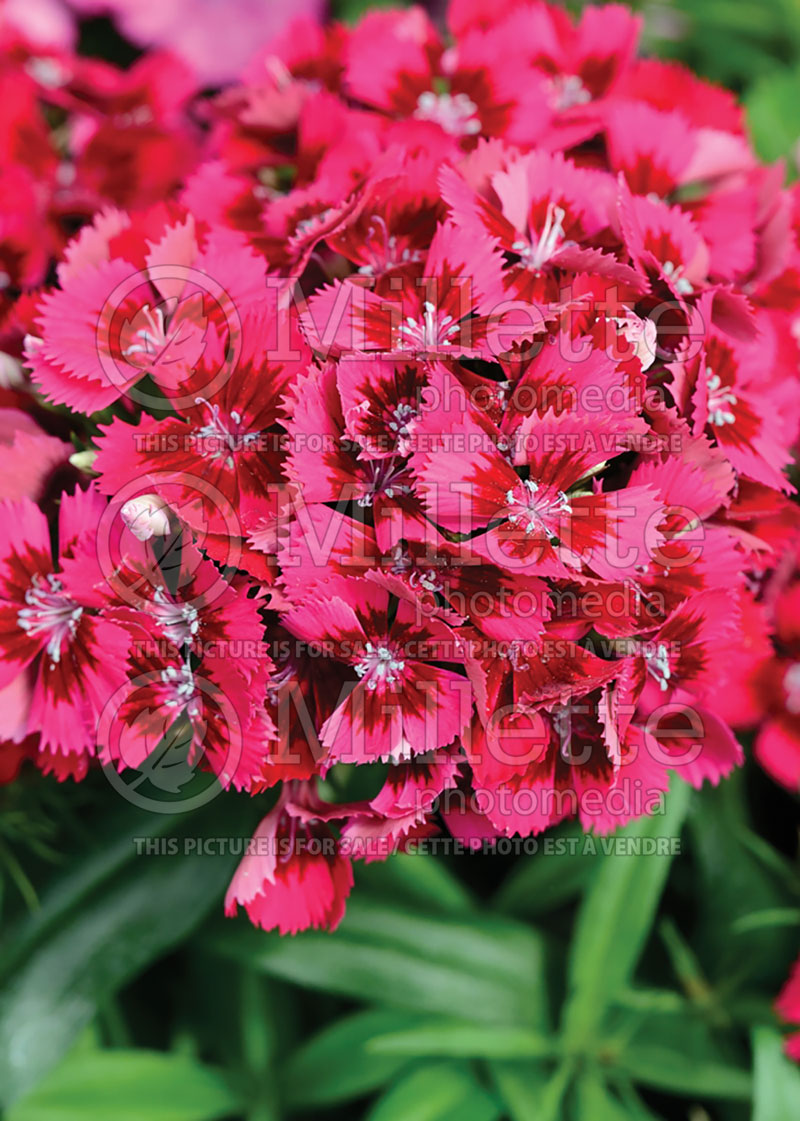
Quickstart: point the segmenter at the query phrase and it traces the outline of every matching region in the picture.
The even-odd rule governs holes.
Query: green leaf
[[[613,1026],[606,1028],[602,1050],[599,1055],[610,1070],[615,1082],[622,1076],[641,1085],[678,1095],[734,1100],[747,1100],[751,1092],[751,1082],[744,1054],[736,1047],[728,1032],[711,1027],[704,1014],[687,1001],[683,1010],[659,1013],[617,1012]]]
[[[800,909],[794,908],[770,908],[743,915],[732,924],[732,932],[738,934],[750,932],[754,930],[767,929],[782,926],[794,927],[800,925]]]
[[[420,853],[416,854],[396,853],[385,862],[362,865],[357,871],[357,887],[361,890],[367,889],[371,897],[379,897],[395,903],[408,903],[412,909],[458,914],[475,911],[475,903],[468,889],[450,871],[444,861],[428,854]]]
[[[355,23],[368,11],[375,8],[395,7],[400,8],[410,0],[338,0],[335,6],[335,10],[337,17],[350,23]]]
[[[630,844],[631,851],[610,853],[601,858],[597,873],[580,911],[569,957],[569,991],[564,1016],[564,1028],[568,1048],[577,1049],[591,1044],[608,1007],[620,992],[627,987],[653,923],[672,858],[671,852],[647,853],[644,848],[637,852],[634,845],[645,842],[669,842],[679,836],[689,800],[689,787],[674,780],[663,814],[638,819],[614,835]]]
[[[220,1074],[185,1056],[140,1050],[120,1050],[83,1053],[70,1058],[55,1070],[33,1091],[10,1108],[5,1115],[6,1121],[110,1121],[192,1121],[213,1121],[239,1112],[240,1102]]]
[[[669,989],[660,989],[633,987],[618,994],[615,1003],[625,1009],[637,1012],[654,1013],[686,1012],[688,1005],[686,998],[680,994]]]
[[[19,957],[16,973],[0,988],[0,1103],[7,1106],[29,1090],[68,1050],[81,1028],[95,1015],[98,1006],[134,976],[184,938],[219,901],[238,858],[182,853],[182,837],[229,835],[242,829],[242,803],[233,796],[186,818],[177,842],[181,855],[139,857],[89,895],[80,897],[80,907],[63,909],[63,918],[55,928],[48,925],[47,936],[26,943],[26,952]]]
[[[479,1085],[467,1069],[451,1064],[433,1064],[413,1071],[387,1091],[367,1114],[367,1121],[491,1121],[500,1114],[495,1102]]]
[[[564,1114],[564,1099],[574,1076],[574,1064],[571,1057],[566,1057],[560,1064],[545,1083],[537,1105],[537,1121],[562,1121]]]
[[[283,1075],[286,1101],[293,1108],[322,1107],[359,1097],[384,1086],[409,1065],[406,1056],[373,1052],[368,1046],[373,1039],[418,1023],[418,1015],[393,1011],[376,1010],[358,1013],[336,1021],[304,1043],[287,1061]]]
[[[528,1062],[490,1062],[489,1068],[492,1079],[503,1102],[510,1121],[541,1121],[540,1109],[542,1096],[548,1077],[546,1068],[538,1063]]]
[[[637,1093],[630,1081],[615,1079],[614,1086],[615,1091],[626,1110],[626,1116],[632,1121],[662,1121],[661,1117],[652,1112],[644,1103]]]
[[[584,852],[585,834],[578,825],[570,824],[554,833],[539,839],[539,852],[518,862],[504,881],[494,897],[494,903],[501,910],[522,917],[531,917],[545,914],[577,897],[589,882],[597,862],[593,854]]]
[[[738,921],[756,911],[779,909],[798,903],[787,877],[784,863],[770,847],[747,829],[746,775],[737,772],[718,787],[705,790],[692,809],[689,820],[695,866],[693,889],[695,916],[692,931],[692,945],[709,980],[727,993],[737,986],[763,986],[776,991],[782,980],[782,961],[791,954],[796,942],[796,931],[789,927],[737,929]]]
[[[463,1103],[456,1109],[444,1115],[441,1121],[498,1121],[502,1115],[502,1110],[498,1103],[493,1100],[481,1090],[471,1096],[467,1102]]]
[[[699,961],[693,949],[683,936],[677,926],[671,919],[667,918],[660,923],[659,932],[666,951],[669,957],[674,973],[686,995],[698,1006],[705,1005],[709,1010],[713,1007],[718,998],[704,974]]]
[[[217,952],[251,964],[254,969],[306,986],[398,1008],[449,1015],[468,1020],[546,1030],[547,1018],[543,1000],[545,972],[542,941],[535,932],[512,921],[480,917],[430,916],[357,898],[350,903],[345,919],[335,935],[310,931],[288,940],[258,932],[244,923],[228,925],[209,942]]]
[[[575,1091],[576,1117],[593,1121],[631,1121],[631,1114],[614,1095],[595,1070],[590,1069],[583,1073],[576,1083]]]
[[[647,1042],[646,1038],[632,1040],[616,1059],[615,1069],[626,1074],[639,1084],[678,1095],[704,1097],[748,1101],[753,1090],[749,1073],[739,1067],[696,1056],[685,1042],[673,1050]]]
[[[369,1042],[367,1050],[372,1053],[421,1057],[511,1059],[552,1055],[554,1042],[546,1036],[523,1028],[481,1025],[449,1019],[435,1019],[410,1029],[380,1035]]]
[[[745,102],[752,139],[758,153],[764,160],[772,161],[793,155],[800,136],[800,100],[797,95],[800,84],[800,70],[787,70],[776,67],[770,73],[762,77],[747,94]]]
[[[771,1028],[757,1028],[753,1035],[754,1061],[754,1102],[753,1121],[796,1121],[800,1107],[800,1069],[783,1054],[781,1035]]]
[[[781,884],[786,891],[794,896],[800,895],[800,883],[794,865],[765,840],[745,827],[740,827],[737,831],[737,840],[750,855],[767,870],[771,879]]]
[[[112,814],[93,828],[94,845],[91,851],[70,859],[63,872],[49,885],[38,909],[26,915],[20,923],[8,930],[0,941],[0,978],[7,976],[25,954],[51,930],[64,922],[67,915],[76,910],[85,898],[118,875],[121,869],[136,859],[136,842],[146,842],[178,829],[183,819],[175,815],[147,813],[124,804],[115,806]]]
[[[241,1040],[241,1061],[247,1086],[247,1097],[250,1108],[247,1115],[248,1121],[280,1121],[280,1107],[276,1074],[277,1046],[281,1027],[270,989],[273,982],[244,968],[239,975],[238,1007],[239,1015],[239,1036]]]

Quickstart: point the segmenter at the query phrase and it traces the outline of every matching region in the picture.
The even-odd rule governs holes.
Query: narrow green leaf
[[[788,926],[792,927],[800,925],[800,909],[794,908],[771,908],[761,910],[742,916],[733,923],[732,931],[737,934],[748,933],[754,930],[768,929],[780,926]]]
[[[644,1103],[630,1081],[623,1079],[615,1079],[614,1088],[625,1107],[629,1118],[633,1121],[662,1121],[661,1117],[652,1112]]]
[[[659,926],[659,932],[672,965],[673,970],[685,993],[694,1001],[703,1002],[711,999],[712,989],[703,973],[700,963],[695,952],[683,936],[675,923],[670,919],[665,919]]]
[[[750,1094],[751,1082],[744,1053],[731,1033],[710,1025],[707,1012],[687,1000],[682,1008],[674,1011],[623,1011],[618,1005],[613,1018],[604,1028],[602,1046],[597,1053],[615,1081],[628,1080],[677,1095],[737,1100],[746,1100]]]
[[[244,968],[240,971],[238,1008],[240,1020],[239,1033],[241,1040],[241,1063],[246,1074],[249,1108],[246,1121],[280,1121],[280,1109],[275,1072],[277,1044],[280,1029],[269,989],[273,982]]]
[[[574,1065],[571,1058],[566,1058],[556,1069],[545,1084],[543,1088],[538,1107],[538,1121],[562,1121],[564,1114],[564,1099],[574,1077]]]
[[[787,891],[795,896],[800,895],[800,883],[798,879],[795,866],[763,838],[754,833],[749,829],[740,826],[736,831],[737,841],[769,872],[770,876],[782,885]]]
[[[616,998],[615,1003],[621,1007],[628,1010],[647,1013],[663,1013],[686,1012],[688,1008],[687,999],[679,993],[666,989],[658,989],[633,987],[621,992]]]
[[[595,1070],[589,1069],[582,1074],[576,1083],[575,1094],[576,1116],[587,1121],[631,1121],[631,1114],[615,1096]]]
[[[379,897],[395,903],[405,902],[413,909],[456,914],[474,912],[475,902],[466,886],[449,870],[444,861],[428,854],[419,854],[396,853],[385,862],[364,865],[357,872],[357,882],[360,890],[367,889],[372,898]]]
[[[375,1010],[357,1013],[336,1021],[314,1036],[290,1056],[282,1074],[286,1101],[293,1108],[323,1107],[359,1097],[384,1086],[409,1065],[407,1056],[373,1052],[368,1045],[374,1039],[419,1023],[418,1015],[394,1011]]]
[[[306,986],[399,1008],[450,1015],[467,1020],[546,1030],[547,1018],[543,1001],[545,972],[542,940],[533,930],[511,921],[480,917],[430,916],[355,898],[349,906],[344,922],[334,936],[313,931],[287,939],[261,933],[244,924],[227,924],[209,943],[217,952],[251,964],[254,969]]]
[[[601,858],[594,880],[581,908],[569,956],[569,993],[564,1015],[564,1028],[568,1048],[578,1049],[591,1043],[609,1005],[628,984],[653,923],[672,859],[671,844],[679,835],[689,801],[689,787],[675,780],[666,801],[666,813],[638,819],[614,836],[625,838],[634,851],[608,853]],[[663,850],[651,853],[635,850],[634,842],[656,842],[661,841]]]
[[[477,1086],[466,1101],[462,1101],[456,1108],[442,1115],[439,1121],[499,1121],[502,1115],[502,1109],[499,1103]]]
[[[66,1053],[80,1029],[95,1015],[98,1006],[145,967],[183,939],[219,901],[236,862],[236,856],[182,855],[141,857],[81,901],[81,907],[66,911],[62,921],[34,944],[18,965],[17,971],[0,989],[0,1103],[7,1106],[31,1088]],[[202,824],[208,835],[230,835],[232,821],[243,809],[235,797],[225,807],[221,801],[199,815],[192,815],[184,827],[184,835],[196,836]]]
[[[746,95],[745,102],[750,129],[757,152],[764,160],[773,161],[793,154],[800,138],[800,108],[797,97],[797,90],[800,86],[800,72],[775,67],[772,72],[761,78]]]
[[[791,953],[796,944],[796,931],[787,926],[775,926],[767,933],[756,928],[740,930],[733,937],[731,933],[739,919],[755,912],[797,905],[796,880],[792,883],[787,875],[788,867],[771,846],[745,828],[748,812],[744,776],[736,773],[718,787],[705,790],[690,813],[689,824],[696,870],[693,883],[696,914],[692,929],[692,945],[712,985],[724,989],[729,995],[733,986],[768,987],[775,991],[780,983],[780,961]]]
[[[504,1105],[510,1121],[541,1121],[540,1114],[541,1099],[548,1079],[547,1069],[538,1063],[530,1062],[490,1062],[489,1067],[490,1074]]]
[[[414,1057],[511,1059],[552,1055],[554,1042],[546,1036],[523,1028],[481,1025],[449,1019],[434,1019],[408,1030],[379,1035],[370,1041],[366,1050],[372,1053]]]
[[[755,1030],[753,1034],[754,1062],[754,1102],[753,1121],[796,1121],[800,1108],[800,1069],[784,1055],[781,1036],[774,1029],[763,1027]]]
[[[501,885],[494,898],[495,905],[501,910],[519,917],[532,917],[544,914],[574,899],[582,892],[592,876],[596,861],[593,855],[584,851],[585,835],[578,825],[572,824],[562,827],[557,833],[539,839],[539,852],[519,861]]]
[[[55,1070],[33,1091],[10,1108],[5,1115],[6,1121],[110,1121],[192,1121],[215,1121],[239,1112],[242,1105],[220,1074],[184,1056],[139,1050],[115,1050],[81,1054],[71,1057]]]
[[[18,924],[5,931],[0,941],[0,979],[8,974],[26,953],[52,929],[65,921],[65,917],[76,909],[87,896],[109,881],[136,858],[136,841],[145,842],[177,830],[184,819],[178,816],[148,813],[124,804],[115,806],[110,818],[95,825],[94,846],[91,851],[69,861],[62,872],[48,887],[39,907],[29,914]]]
[[[367,1114],[367,1121],[488,1121],[497,1114],[495,1105],[467,1069],[452,1064],[433,1064],[413,1071],[389,1089]]]
[[[687,1046],[677,1046],[674,1050],[648,1043],[646,1039],[634,1039],[616,1059],[615,1069],[627,1075],[634,1081],[647,1087],[666,1091],[672,1094],[745,1101],[749,1099],[752,1091],[752,1082],[748,1071],[735,1066],[695,1056]]]

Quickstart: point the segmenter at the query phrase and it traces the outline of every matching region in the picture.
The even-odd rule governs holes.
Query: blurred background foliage
[[[682,62],[704,77],[734,89],[744,101],[756,149],[764,160],[786,159],[790,177],[797,175],[797,149],[800,135],[800,0],[645,0],[631,5],[643,14],[645,22],[644,48],[650,53]]]
[[[221,917],[222,896],[238,857],[183,852],[182,838],[248,837],[265,807],[230,793],[194,813],[174,817],[141,813],[110,796],[103,775],[61,788],[33,773],[0,792],[0,1103],[5,1121],[353,1121],[796,1121],[800,1114],[800,1071],[784,1058],[772,1003],[800,946],[797,804],[750,764],[718,789],[672,788],[665,815],[635,823],[623,832],[637,838],[681,837],[679,854],[641,857],[586,850],[574,825],[555,829],[556,851],[529,856],[404,856],[357,870],[357,889],[339,932],[282,938]],[[651,0],[633,4],[646,15],[645,49],[683,62],[742,95],[761,157],[786,160],[792,175],[800,129],[800,0]],[[137,839],[177,838],[176,854],[137,855]],[[369,5],[363,0],[339,0],[336,14],[352,20]],[[89,29],[92,48],[102,41],[102,21]]]
[[[756,1121],[796,1121],[800,1104],[800,1069],[784,1058],[772,1004],[800,943],[800,882],[794,802],[750,763],[722,786],[696,792],[676,782],[662,814],[639,820],[616,835],[637,844],[679,839],[675,850],[637,856],[585,838],[572,823],[557,828],[535,855],[398,855],[385,864],[358,866],[356,890],[339,931],[282,938],[221,917],[222,896],[238,858],[235,853],[197,851],[204,838],[247,838],[264,809],[262,800],[228,793],[191,814],[152,814],[111,798],[103,775],[57,789],[35,772],[0,792],[0,863],[3,887],[0,947],[0,1104],[6,1121],[348,1121]]]
[[[643,49],[648,53],[680,61],[702,76],[735,90],[745,103],[756,148],[764,160],[786,159],[789,178],[797,177],[798,144],[800,140],[800,0],[627,0],[629,6],[643,14],[644,22]],[[331,5],[339,17],[353,23],[369,8],[402,6],[401,0],[339,0]],[[430,0],[425,5],[443,25],[448,0]],[[577,13],[586,5],[579,0],[569,0],[564,6]]]

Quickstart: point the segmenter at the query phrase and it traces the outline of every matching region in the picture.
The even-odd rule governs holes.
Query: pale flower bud
[[[129,500],[123,506],[121,510],[122,517],[128,529],[139,541],[146,541],[155,536],[166,536],[170,532],[169,511],[165,502],[155,494],[146,494]]]
[[[19,361],[12,356],[0,350],[0,388],[8,389],[18,387],[24,384],[25,379],[22,367]]]
[[[73,453],[69,458],[69,463],[79,470],[87,474],[98,474],[92,470],[98,453],[90,448],[85,450]]]

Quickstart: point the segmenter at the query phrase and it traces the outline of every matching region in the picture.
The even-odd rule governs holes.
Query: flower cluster
[[[26,40],[9,20],[0,25],[0,71],[3,193],[0,202],[0,328],[4,351],[14,336],[13,296],[45,281],[53,258],[59,256],[75,230],[107,206],[149,206],[175,191],[201,158],[201,133],[189,110],[199,85],[191,69],[167,52],[145,55],[127,71],[98,60],[85,58],[59,46],[45,46]]]
[[[104,71],[52,80],[45,95],[23,57],[30,97],[54,98],[66,122],[32,137],[50,161],[58,130],[82,137],[72,174],[92,209],[57,263],[57,283],[22,298],[13,309],[32,383],[13,390],[28,420],[14,437],[64,461],[65,433],[79,446],[55,521],[53,488],[40,475],[0,518],[0,686],[6,689],[0,735],[57,777],[80,777],[96,762],[124,777],[179,741],[188,772],[199,770],[270,805],[229,890],[225,909],[282,932],[338,923],[352,884],[352,860],[375,860],[443,829],[468,845],[538,832],[570,816],[600,833],[659,808],[673,773],[695,785],[727,775],[743,756],[732,729],[760,718],[755,669],[769,663],[778,633],[783,694],[772,698],[759,753],[795,784],[800,688],[790,601],[798,597],[781,558],[796,556],[798,524],[788,474],[800,426],[800,196],[754,157],[734,98],[673,64],[637,57],[639,20],[621,5],[585,9],[578,22],[541,0],[452,0],[443,34],[421,8],[373,11],[352,28],[301,21],[274,41],[237,84],[184,103],[188,84],[154,54],[114,80]],[[15,286],[38,284],[59,239],[43,249],[24,222],[1,243],[20,247]],[[44,398],[67,432],[36,429]],[[126,152],[120,114],[143,136]],[[352,765],[371,768],[352,797]]]

